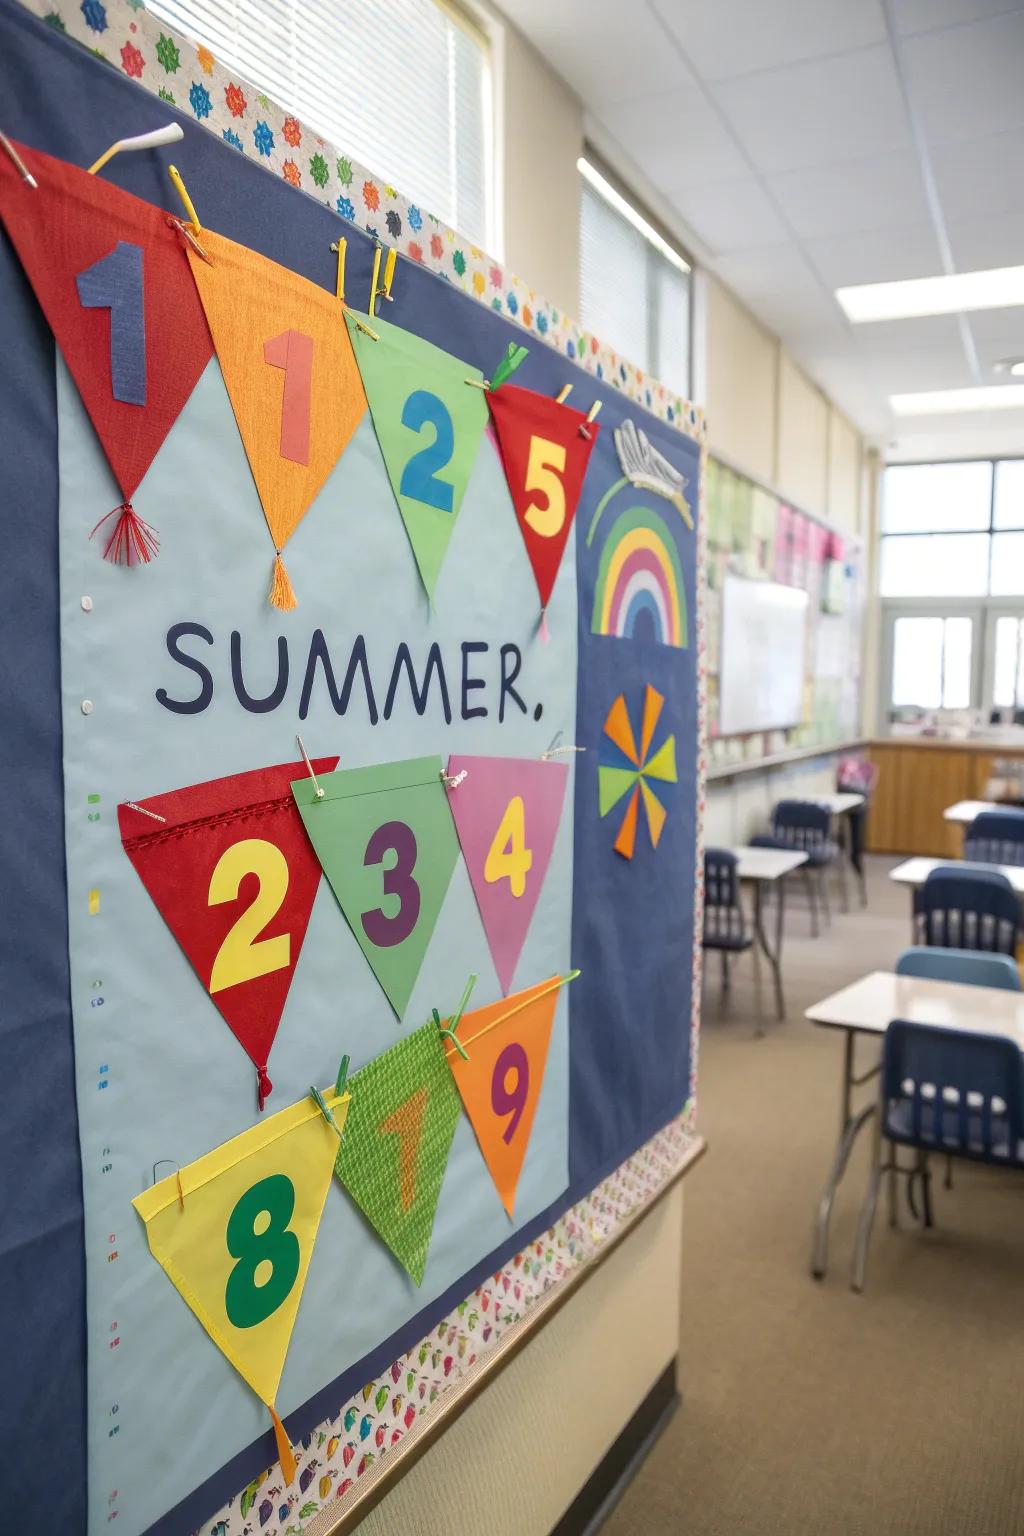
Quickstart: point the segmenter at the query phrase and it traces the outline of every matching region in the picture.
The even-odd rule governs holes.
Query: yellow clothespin
[[[601,408],[602,401],[596,399],[588,412],[586,419],[586,424],[592,423],[596,418]],[[579,428],[579,434],[585,438],[589,439],[591,435],[587,429],[587,425],[581,424]]]
[[[372,272],[369,312],[372,317],[376,314],[376,304],[379,290],[378,286],[381,261],[381,247],[378,242],[375,247],[373,267]]]
[[[572,389],[572,384],[566,384],[559,392],[556,398],[557,403],[565,403]]]
[[[89,167],[88,174],[95,175],[117,154],[122,152],[143,150],[177,142],[183,138],[183,131],[179,124],[173,123],[149,132],[117,141],[113,144]]]
[[[347,243],[346,238],[342,238],[331,244],[331,250],[337,253],[336,297],[343,305],[345,301],[345,274]]]
[[[392,302],[391,290],[397,259],[397,248],[391,247],[388,251],[385,267],[383,287],[383,296],[387,301]]]
[[[168,167],[168,173],[184,207],[194,231],[197,235],[202,233],[202,228],[196,211],[179,172],[173,164]]]

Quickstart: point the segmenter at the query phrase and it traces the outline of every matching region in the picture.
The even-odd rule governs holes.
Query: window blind
[[[584,327],[664,385],[685,397],[689,395],[689,274],[679,268],[585,178],[582,182],[580,266],[580,317]]]
[[[211,49],[217,60],[436,217],[485,249],[492,249],[489,52],[486,37],[437,0],[346,0],[343,6],[335,0],[148,0],[148,10]],[[348,189],[360,222],[359,188]]]

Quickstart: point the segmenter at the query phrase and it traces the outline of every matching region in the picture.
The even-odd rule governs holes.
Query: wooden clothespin
[[[565,403],[573,387],[572,384],[566,384],[559,392],[556,397],[557,403]]]
[[[595,420],[601,408],[602,402],[596,399],[588,412],[585,423],[590,424]],[[579,428],[580,435],[589,440],[591,434],[587,429],[587,425],[581,424]]]
[[[337,254],[336,298],[344,305],[345,300],[345,275],[347,244],[347,240],[343,237],[332,243],[330,249]]]
[[[34,176],[28,169],[24,162],[12,143],[4,133],[0,130],[0,144],[7,154],[26,183],[33,188],[38,188],[38,184]]]
[[[196,211],[179,172],[173,164],[168,167],[168,173],[183,205],[195,234],[198,235],[202,233],[202,228]]]
[[[378,286],[380,273],[382,247],[378,241],[375,245],[373,266],[372,270],[369,312],[372,318],[376,313],[376,306],[379,290]]]
[[[393,247],[388,249],[384,272],[383,287],[381,296],[389,302],[393,302],[391,291],[397,259],[397,248]]]
[[[161,128],[117,141],[113,144],[89,167],[88,174],[92,175],[97,174],[117,153],[144,150],[180,141],[183,137],[183,131],[178,123],[170,123]]]

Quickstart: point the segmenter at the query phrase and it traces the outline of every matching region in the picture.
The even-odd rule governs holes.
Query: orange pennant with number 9
[[[562,979],[556,976],[523,991],[462,1016],[457,1032],[466,1054],[464,1058],[450,1041],[446,1041],[446,1052],[451,1070],[480,1147],[507,1214],[513,1218],[516,1193],[544,1077],[557,998]]]
[[[268,1060],[300,953],[321,874],[320,865],[309,842],[291,792],[291,781],[307,771],[302,762],[252,770],[118,806],[119,829],[125,850],[155,904],[221,1014],[257,1068],[260,1109],[272,1086],[267,1075]],[[337,766],[337,756],[313,760],[314,773],[325,774]]]

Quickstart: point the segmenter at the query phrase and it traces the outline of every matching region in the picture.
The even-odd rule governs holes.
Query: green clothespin
[[[338,1136],[341,1141],[342,1133],[335,1120],[332,1112],[320,1090],[316,1086],[311,1086],[309,1092],[321,1113],[326,1121]]]
[[[345,1054],[341,1060],[336,1080],[335,1089],[335,1096],[339,1096],[344,1092],[350,1061],[349,1055]]]
[[[504,357],[494,371],[490,384],[490,389],[495,390],[508,380],[526,358],[528,354],[528,348],[510,342]]]
[[[478,978],[476,974],[470,974],[457,1009],[448,1026],[443,1026],[437,1009],[432,1009],[432,1016],[441,1036],[449,1038],[462,1058],[468,1061],[470,1057],[455,1032],[467,1005],[473,989]]]

